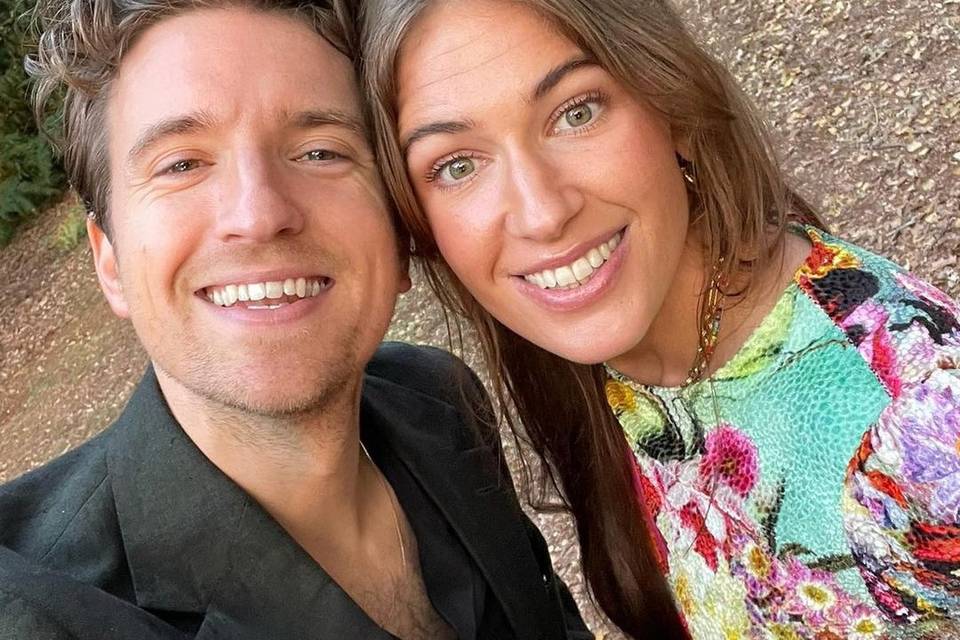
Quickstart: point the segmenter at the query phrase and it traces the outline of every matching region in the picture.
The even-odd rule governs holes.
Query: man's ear
[[[115,315],[122,318],[129,318],[129,309],[122,290],[122,285],[120,280],[116,254],[111,242],[104,232],[95,221],[88,219],[87,224],[88,237],[93,254],[94,263],[101,289]]]

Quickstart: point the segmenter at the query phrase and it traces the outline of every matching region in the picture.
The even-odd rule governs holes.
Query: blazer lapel
[[[391,636],[375,624],[324,570],[258,505],[251,503],[244,513],[230,548],[230,569],[219,585],[198,638],[263,639],[294,639],[340,640],[354,637],[375,640],[388,640]]]
[[[391,637],[373,623],[350,598],[262,507],[211,463],[187,437],[168,410],[153,372],[149,370],[117,423],[108,454],[108,464],[123,541],[139,606],[147,609],[206,614],[198,638],[228,638],[232,640],[298,640],[306,638],[337,640],[354,637],[387,640]]]
[[[386,441],[436,504],[476,563],[502,606],[518,638],[540,638],[551,620],[557,619],[554,636],[559,637],[562,632],[559,612],[553,607],[523,523],[525,517],[517,504],[509,478],[502,478],[496,456],[500,454],[487,446],[470,446],[453,435],[466,429],[461,415],[450,405],[409,391],[383,379],[367,377],[361,407],[361,421],[364,439]]]

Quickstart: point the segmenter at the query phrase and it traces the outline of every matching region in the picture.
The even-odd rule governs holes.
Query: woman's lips
[[[573,311],[584,307],[596,301],[607,291],[618,276],[629,248],[628,237],[625,229],[614,235],[615,246],[603,263],[597,269],[591,266],[592,272],[582,281],[578,280],[576,285],[545,287],[539,285],[549,283],[535,283],[530,281],[530,277],[513,276],[513,280],[520,291],[539,305],[555,311]],[[539,275],[543,277],[542,271]]]

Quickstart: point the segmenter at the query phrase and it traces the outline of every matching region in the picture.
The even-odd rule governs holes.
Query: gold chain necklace
[[[718,340],[723,310],[723,258],[721,255],[714,267],[709,288],[706,293],[706,298],[700,319],[700,329],[698,339],[698,348],[693,364],[688,372],[688,376],[681,386],[685,387],[702,379],[712,357]]]
[[[379,482],[382,488],[390,500],[396,533],[399,544],[402,566],[406,571],[407,563],[404,540],[400,523],[399,510],[398,506],[395,502],[395,498],[393,493],[388,487],[385,479],[382,473],[373,460],[363,442],[360,440],[360,447],[376,473]]]

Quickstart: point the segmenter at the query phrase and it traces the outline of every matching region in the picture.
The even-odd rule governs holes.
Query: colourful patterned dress
[[[864,640],[889,636],[926,637],[920,630],[952,625],[951,616],[960,616],[960,304],[886,260],[812,228],[805,229],[814,248],[772,310],[736,355],[710,378],[681,389],[638,385],[610,368],[607,395],[638,461],[636,484],[654,522],[664,568],[692,637],[698,640],[746,638]],[[960,627],[931,637],[960,637]]]

